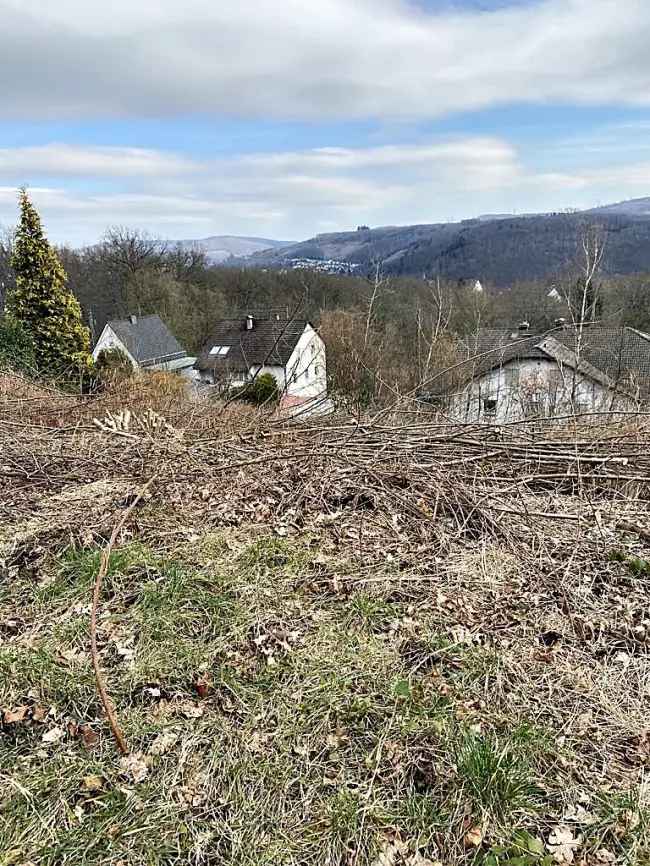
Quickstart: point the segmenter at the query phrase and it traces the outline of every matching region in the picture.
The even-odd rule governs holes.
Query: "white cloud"
[[[645,0],[543,0],[486,11],[427,11],[405,0],[244,0],[233,4],[202,0],[114,0],[109,5],[75,0],[0,0],[0,79],[3,83],[3,117],[173,116],[197,112],[288,118],[434,117],[450,111],[475,109],[513,102],[650,106],[650,4]]]
[[[642,194],[650,185],[650,161],[639,159],[593,168],[559,166],[550,172],[532,167],[511,143],[499,138],[469,136],[423,143],[360,148],[320,148],[191,161],[166,152],[131,148],[64,148],[60,145],[0,150],[0,161],[37,183],[30,190],[53,240],[77,244],[95,242],[110,225],[118,224],[141,228],[166,238],[199,237],[214,234],[237,234],[302,240],[320,231],[351,228],[364,222],[372,225],[435,222],[466,218],[486,212],[540,211],[589,206]],[[11,182],[0,186],[0,224],[9,225],[16,221],[16,188]]]
[[[148,149],[117,147],[86,147],[55,143],[47,145],[16,148],[0,148],[0,175],[6,178],[12,176],[56,175],[73,176],[113,177],[174,175],[192,170],[193,164],[189,159]]]

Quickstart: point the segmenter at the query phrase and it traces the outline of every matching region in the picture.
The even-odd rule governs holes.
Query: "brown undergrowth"
[[[644,419],[498,429],[456,428],[432,416],[287,424],[258,413],[147,393],[142,381],[138,397],[73,398],[47,390],[6,395],[0,420],[0,709],[0,864],[336,864],[372,866],[650,863],[650,830],[645,776],[650,762],[650,642],[648,513],[649,437]],[[88,633],[93,584],[107,538],[152,475],[157,478],[129,516],[109,560],[97,622],[97,648],[107,688],[132,753],[120,759],[94,687]]]

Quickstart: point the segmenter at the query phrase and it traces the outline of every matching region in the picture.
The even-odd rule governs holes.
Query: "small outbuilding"
[[[184,349],[160,317],[156,314],[139,317],[133,315],[126,319],[109,321],[105,326],[93,350],[93,357],[96,361],[103,350],[117,349],[124,353],[135,369],[177,372],[190,378],[194,378],[194,366],[196,358],[188,355]]]

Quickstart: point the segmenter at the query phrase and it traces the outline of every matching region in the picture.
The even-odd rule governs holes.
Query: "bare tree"
[[[596,321],[599,296],[599,288],[596,283],[597,278],[601,268],[605,250],[606,235],[602,226],[595,224],[585,224],[578,235],[578,267],[581,273],[582,293],[580,311],[580,325],[587,321],[592,322]]]
[[[604,257],[606,236],[603,226],[593,223],[584,223],[578,232],[576,250],[575,272],[579,274],[574,291],[565,290],[565,298],[571,317],[575,335],[574,348],[576,363],[572,373],[571,394],[571,405],[575,407],[579,378],[579,369],[583,353],[585,325],[596,322],[599,306],[599,288],[597,281]]]
[[[150,236],[145,232],[117,226],[109,229],[104,236],[101,245],[105,260],[114,267],[122,270],[132,276],[150,265],[157,263],[166,248],[165,243]]]
[[[416,316],[417,338],[417,360],[418,366],[417,377],[419,383],[425,382],[428,378],[440,352],[441,343],[445,342],[445,348],[449,342],[449,326],[453,310],[453,300],[450,293],[443,289],[439,276],[434,280],[428,280],[427,284],[429,291],[425,301],[425,305],[418,305]]]

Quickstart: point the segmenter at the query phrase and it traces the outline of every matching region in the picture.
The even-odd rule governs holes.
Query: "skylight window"
[[[211,348],[209,354],[212,356],[224,356],[228,354],[230,346],[222,346],[216,345]]]

